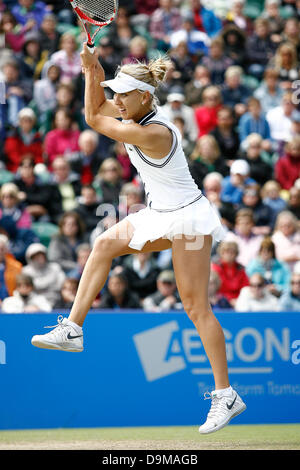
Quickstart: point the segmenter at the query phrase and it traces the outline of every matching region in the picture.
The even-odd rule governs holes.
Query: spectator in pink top
[[[55,118],[54,122],[55,128],[47,133],[45,139],[45,152],[48,163],[49,168],[51,171],[52,164],[55,158],[62,155],[67,156],[73,152],[79,151],[79,146],[78,142],[80,134],[80,130],[74,130],[72,127],[73,121],[71,113],[64,109],[58,109],[55,114]]]
[[[297,218],[289,211],[282,211],[277,216],[275,228],[272,240],[275,245],[276,251],[276,255],[279,261],[285,262],[289,266],[292,272],[294,266],[296,262],[300,260],[300,237],[299,222]]]
[[[65,82],[70,82],[78,76],[81,72],[81,63],[80,54],[78,50],[77,51],[78,46],[74,35],[68,32],[67,32],[62,35],[60,42],[60,50],[52,54],[50,58],[52,63],[53,62],[61,68],[61,72],[60,81]]]

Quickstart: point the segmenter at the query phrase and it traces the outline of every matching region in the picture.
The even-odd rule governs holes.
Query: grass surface
[[[116,450],[200,450],[208,449],[259,450],[269,449],[284,450],[300,450],[300,424],[293,424],[289,425],[232,425],[210,435],[199,435],[197,427],[152,427],[130,428],[100,428],[68,429],[9,431],[0,431],[0,449],[4,450],[31,449],[35,450],[42,449],[61,450],[65,449]]]

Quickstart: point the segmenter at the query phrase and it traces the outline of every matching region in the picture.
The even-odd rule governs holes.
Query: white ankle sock
[[[230,385],[229,387],[224,389],[220,389],[214,390],[214,392],[213,393],[218,395],[219,396],[228,396],[232,395],[233,391],[232,387]]]
[[[82,327],[68,319],[68,321],[75,330],[76,331],[79,333],[83,332],[82,331]]]

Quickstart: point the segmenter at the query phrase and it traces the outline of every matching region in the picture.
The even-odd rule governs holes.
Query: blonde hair
[[[122,65],[117,69],[117,73],[121,72],[129,75],[156,88],[165,80],[166,75],[169,68],[173,65],[171,60],[166,56],[161,56],[156,59],[151,59],[148,63],[144,63],[137,60],[135,63],[130,63]],[[159,103],[154,95],[152,98],[152,107]]]
[[[123,177],[122,176],[122,167],[120,163],[117,159],[112,157],[107,157],[100,166],[98,172],[97,177],[101,179],[103,177],[107,167],[112,165],[116,166],[118,173],[119,178]]]
[[[193,160],[197,159],[199,156],[204,161],[206,161],[213,162],[219,158],[221,154],[220,149],[220,148],[217,141],[214,136],[208,134],[201,137],[197,140],[196,145],[191,155],[190,154],[190,159]],[[203,144],[207,144],[210,145],[211,151],[209,157],[210,158],[203,157],[201,153],[201,149]]]
[[[0,191],[0,196],[2,197],[3,195],[8,193],[18,200],[19,198],[19,188],[13,183],[12,182],[8,182],[3,184]]]
[[[279,46],[275,54],[274,59],[275,67],[277,70],[282,68],[282,52],[285,51],[289,52],[291,56],[291,67],[296,68],[298,63],[297,56],[297,50],[293,43],[287,42],[285,42]]]

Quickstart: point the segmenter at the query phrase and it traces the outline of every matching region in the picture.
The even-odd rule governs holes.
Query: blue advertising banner
[[[199,337],[192,323],[184,313],[165,313],[153,314],[141,312],[109,313],[89,313],[84,326],[85,350],[81,353],[71,353],[38,349],[31,345],[30,340],[33,334],[44,333],[44,325],[56,325],[56,314],[30,314],[0,315],[0,429],[52,428],[59,427],[146,426],[169,425],[198,425],[204,421],[211,402],[203,400],[203,392],[213,390],[213,379],[210,367]],[[300,423],[300,313],[216,313],[224,331],[231,384],[240,393],[247,405],[247,410],[233,421],[237,424]]]

